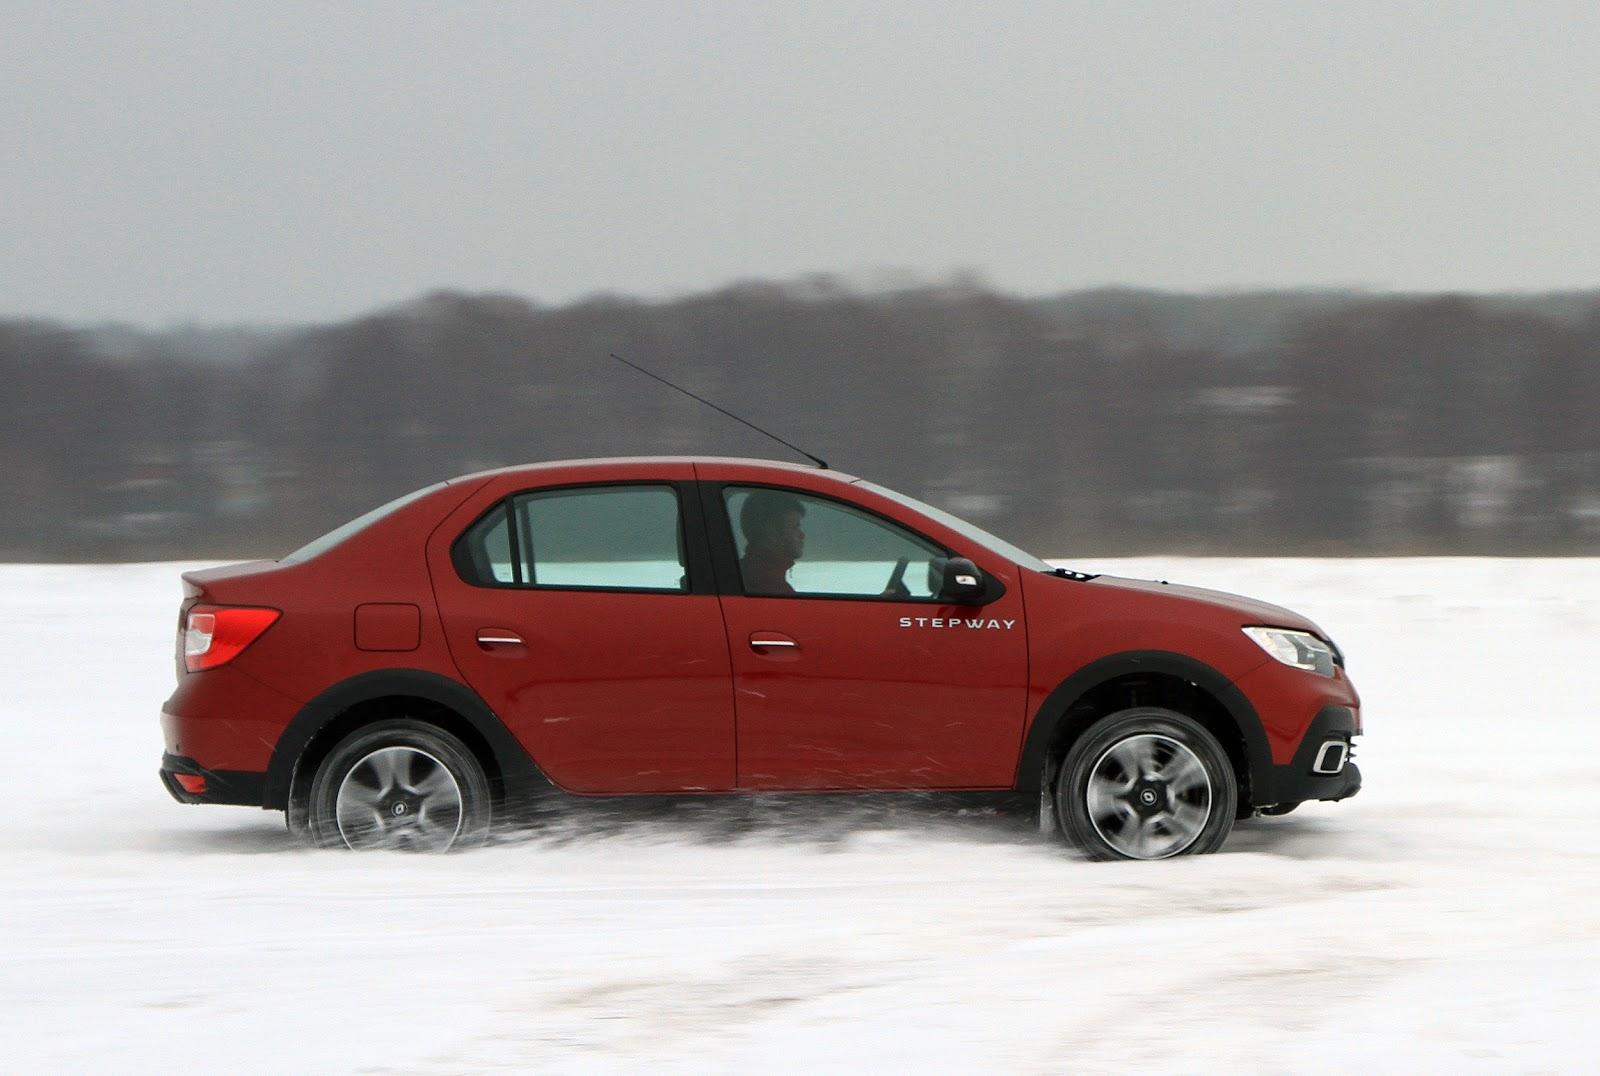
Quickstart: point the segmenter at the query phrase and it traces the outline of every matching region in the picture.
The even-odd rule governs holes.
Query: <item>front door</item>
[[[738,785],[747,789],[980,789],[1009,787],[1013,782],[1024,720],[1027,648],[1020,587],[983,607],[949,605],[934,597],[930,566],[944,556],[973,556],[975,551],[949,550],[877,514],[829,497],[794,490],[727,485],[705,498],[713,527],[725,527],[738,560],[739,593],[722,598],[734,678],[738,733]]]
[[[447,644],[460,671],[557,786],[580,793],[651,793],[730,790],[735,787],[734,724],[728,655],[722,616],[703,556],[690,555],[702,542],[692,486],[667,480],[689,476],[687,465],[660,465],[660,480],[518,491],[487,490],[435,536],[431,562]]]

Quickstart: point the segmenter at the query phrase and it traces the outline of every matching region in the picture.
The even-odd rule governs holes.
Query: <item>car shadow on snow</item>
[[[983,843],[1046,842],[1031,814],[999,807],[950,801],[949,797],[902,793],[840,796],[794,795],[720,797],[633,797],[605,799],[570,797],[495,819],[491,845],[563,846],[612,840],[703,845],[777,843],[835,849],[862,835],[889,833]],[[288,833],[281,814],[265,811],[252,818],[239,817],[227,828],[165,829],[150,834],[139,843],[148,850],[203,854],[269,854],[311,849],[309,844]]]
[[[731,797],[633,797],[610,799],[567,798],[497,820],[490,843],[495,846],[562,846],[611,841],[698,845],[779,844],[840,851],[866,835],[997,845],[1031,845],[1076,855],[1057,833],[1041,833],[1035,813],[1015,803],[991,804],[940,794],[871,793],[844,795],[762,795]],[[1261,854],[1300,859],[1368,858],[1382,854],[1383,836],[1335,819],[1297,814],[1293,817],[1243,819],[1237,822],[1221,854]],[[195,854],[279,854],[310,849],[286,830],[281,816],[273,811],[228,828],[161,830],[147,838],[146,848]]]
[[[602,800],[574,799],[529,810],[496,826],[494,844],[580,844],[587,841],[621,839],[709,845],[756,843],[806,844],[825,849],[838,848],[865,834],[894,833],[980,843],[1011,844],[1046,841],[1031,813],[1013,806],[978,803],[937,795],[900,793],[896,794],[808,795],[761,795],[730,797],[634,797]]]

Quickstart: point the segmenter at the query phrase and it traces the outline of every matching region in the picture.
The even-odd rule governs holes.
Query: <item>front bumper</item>
[[[1292,804],[1312,800],[1342,800],[1354,795],[1361,789],[1362,777],[1358,767],[1350,760],[1353,738],[1361,733],[1356,711],[1350,707],[1333,705],[1319,711],[1306,731],[1292,760],[1286,765],[1273,767],[1251,792],[1255,807]],[[1331,743],[1344,744],[1344,762],[1334,773],[1318,772],[1319,761],[1325,769],[1338,752],[1323,750]]]
[[[266,773],[207,769],[189,758],[167,752],[163,754],[160,772],[161,781],[173,798],[184,804],[218,804],[252,806],[262,806],[265,801]]]

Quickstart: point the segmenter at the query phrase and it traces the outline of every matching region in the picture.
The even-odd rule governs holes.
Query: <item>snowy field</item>
[[[1075,560],[1076,567],[1214,586],[1290,605],[1320,621],[1344,647],[1365,703],[1364,792],[1353,801],[1240,824],[1221,855],[1144,864],[1089,864],[1011,819],[906,805],[714,803],[675,809],[580,810],[549,830],[465,855],[431,858],[314,853],[292,845],[275,812],[178,806],[158,784],[158,706],[170,691],[179,566],[0,567],[0,748],[12,767],[0,846],[0,1071],[456,1072],[486,1070],[912,1070],[1593,1071],[1600,1048],[1600,750],[1600,560]]]

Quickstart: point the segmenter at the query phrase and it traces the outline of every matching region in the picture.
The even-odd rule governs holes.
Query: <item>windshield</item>
[[[929,517],[989,550],[1016,563],[1022,567],[1049,573],[1055,572],[1056,568],[1039,558],[965,520],[906,495],[865,480],[857,480],[858,485]]]
[[[395,511],[445,486],[448,482],[440,482],[433,485],[414,491],[380,506],[323,535],[281,559],[279,563],[286,564],[300,563],[319,555]]]

